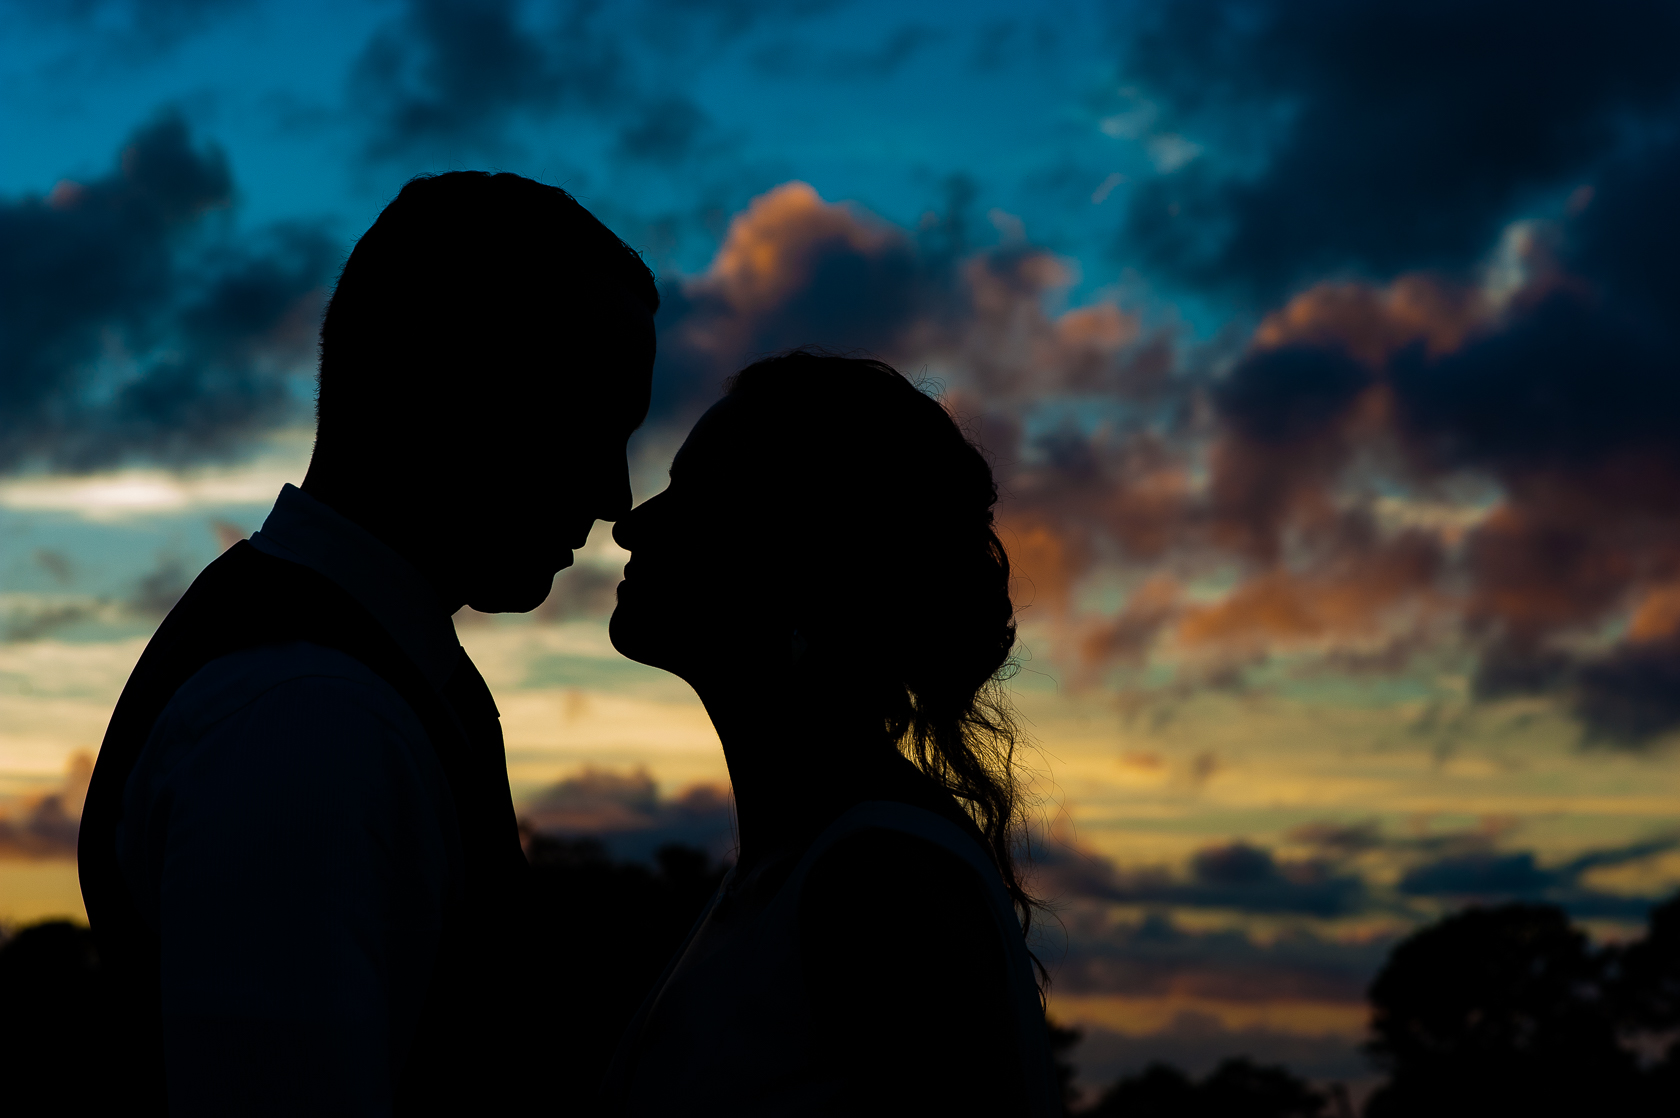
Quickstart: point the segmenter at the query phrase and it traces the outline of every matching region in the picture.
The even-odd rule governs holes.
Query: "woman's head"
[[[698,424],[672,465],[670,487],[619,522],[614,535],[632,554],[612,623],[613,642],[625,655],[679,674],[703,691],[741,679],[815,691],[829,702],[859,714],[874,743],[896,745],[968,807],[1010,882],[1008,834],[1018,808],[1009,766],[1014,734],[995,687],[1015,641],[1008,558],[992,527],[996,490],[988,464],[941,406],[884,363],[799,351],[757,362],[733,378],[727,395]]]

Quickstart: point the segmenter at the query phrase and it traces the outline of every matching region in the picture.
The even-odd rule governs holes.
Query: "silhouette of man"
[[[640,258],[563,191],[512,175],[460,172],[412,180],[360,240],[345,266],[323,322],[317,440],[303,488],[285,487],[260,531],[210,564],[159,629],[123,691],[99,757],[79,839],[83,893],[102,955],[119,984],[130,1111],[205,1114],[505,1113],[528,1108],[541,1031],[528,982],[527,870],[512,809],[497,711],[450,620],[464,604],[489,613],[536,608],[597,519],[613,520],[630,507],[625,442],[647,413],[658,291]]]

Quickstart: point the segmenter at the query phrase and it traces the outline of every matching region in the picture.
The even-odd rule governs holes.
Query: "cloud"
[[[541,26],[532,26],[519,0],[408,0],[401,16],[374,34],[354,63],[350,80],[350,100],[371,123],[366,154],[379,160],[441,151],[495,154],[505,145],[507,128],[522,116],[539,118],[565,107],[599,108],[624,95],[624,56],[618,40],[602,31],[599,4],[586,0],[566,0],[542,11],[551,18]]]
[[[888,33],[877,48],[864,51],[836,51],[820,65],[819,69],[825,76],[840,79],[862,78],[880,80],[892,77],[916,54],[945,38],[939,30],[922,24],[910,23],[901,26]]]
[[[161,620],[169,613],[190,586],[193,575],[178,557],[168,554],[158,556],[156,566],[137,581],[135,591],[127,606],[141,616]]]
[[[710,117],[687,92],[692,73],[710,63],[725,45],[772,20],[798,21],[834,6],[822,1],[789,5],[743,0],[603,4],[598,0],[404,0],[401,11],[372,34],[352,65],[346,91],[349,108],[365,125],[363,156],[373,161],[401,162],[496,158],[519,148],[528,128],[570,114],[605,125],[617,135],[611,154],[642,166],[675,167],[693,156],[723,150],[713,141]],[[893,50],[891,41],[883,58],[906,56],[920,41]]]
[[[93,754],[79,750],[69,758],[64,783],[59,791],[21,803],[19,811],[0,817],[0,859],[58,859],[75,858],[80,816],[93,770]]]
[[[1069,907],[1071,935],[1079,941],[1085,923],[1114,921],[1106,906],[1160,910],[1224,910],[1249,914],[1329,919],[1376,914],[1415,920],[1439,914],[1440,907],[1514,900],[1560,905],[1577,917],[1640,919],[1655,900],[1649,896],[1598,890],[1587,880],[1594,871],[1644,862],[1680,847],[1680,838],[1658,836],[1615,847],[1586,850],[1558,863],[1543,864],[1537,852],[1505,847],[1512,821],[1491,819],[1469,830],[1387,835],[1378,824],[1320,821],[1299,825],[1285,836],[1291,855],[1241,840],[1196,849],[1182,868],[1156,866],[1125,867],[1060,840],[1047,842],[1032,864],[1033,888],[1054,905]],[[1158,764],[1158,760],[1144,755],[1133,762]]]
[[[1680,641],[1671,638],[1655,642],[1633,642],[1581,665],[1575,680],[1572,702],[1586,729],[1589,742],[1619,745],[1644,743],[1680,727]]]
[[[1680,840],[1664,838],[1583,854],[1551,868],[1541,866],[1534,852],[1473,851],[1453,854],[1409,868],[1396,886],[1402,895],[1446,899],[1458,904],[1494,901],[1521,901],[1559,905],[1576,918],[1642,919],[1656,902],[1654,898],[1608,893],[1582,885],[1582,876],[1596,869],[1641,861],[1680,847]]]
[[[40,22],[56,21],[75,29],[84,53],[90,42],[102,47],[108,57],[139,59],[153,58],[213,25],[219,18],[252,6],[252,0],[20,0],[12,6]]]
[[[144,516],[160,512],[232,505],[270,505],[284,484],[301,480],[307,449],[286,446],[281,438],[282,448],[303,452],[225,467],[199,467],[188,470],[169,470],[153,467],[133,467],[104,473],[18,477],[0,483],[0,509],[65,512],[91,520],[113,520],[133,515]]]
[[[1549,189],[1566,192],[1646,121],[1674,108],[1680,78],[1671,61],[1680,46],[1680,18],[1671,5],[1649,0],[1589,19],[1569,4],[1492,1],[1469,5],[1397,0],[1351,5],[1325,0],[1269,0],[1257,4],[1194,0],[1129,11],[1121,73],[1166,125],[1226,149],[1224,162],[1204,158],[1138,188],[1128,217],[1120,251],[1205,288],[1234,287],[1275,296],[1300,282],[1350,270],[1383,276],[1410,269],[1466,267],[1520,207]]]
[[[132,134],[111,173],[87,183],[61,182],[49,193],[0,202],[0,421],[0,471],[41,464],[85,470],[139,455],[174,463],[235,451],[244,439],[294,416],[293,373],[313,355],[316,307],[335,254],[324,236],[313,229],[283,225],[235,242],[212,214],[232,206],[234,179],[219,148],[194,146],[184,119],[168,111]]]
[[[622,579],[621,571],[587,563],[578,563],[555,580],[553,589],[533,615],[539,620],[547,622],[565,621],[583,617],[605,618],[615,608],[617,587]]]
[[[1069,896],[1125,905],[1157,905],[1238,910],[1251,913],[1288,914],[1333,917],[1361,911],[1368,905],[1367,889],[1361,877],[1343,871],[1335,862],[1315,857],[1282,862],[1266,849],[1241,841],[1202,848],[1192,856],[1187,875],[1179,876],[1157,868],[1129,870],[1119,868],[1100,856],[1049,847],[1033,867],[1035,887],[1048,897]]]
[[[732,803],[727,790],[709,785],[692,785],[670,798],[660,797],[655,781],[644,768],[625,773],[588,768],[549,787],[522,809],[522,824],[537,833],[557,837],[599,839],[613,858],[651,861],[659,847],[672,843],[700,848],[719,861],[734,857],[735,847]]]
[[[790,181],[758,197],[732,223],[705,273],[667,286],[668,303],[661,313],[661,363],[656,375],[656,412],[681,415],[714,398],[726,377],[757,356],[801,345],[873,353],[911,370],[930,367],[954,372],[953,393],[969,393],[978,413],[1008,403],[1020,407],[1057,392],[1148,394],[1171,364],[1160,335],[1146,335],[1136,318],[1107,301],[1054,314],[1047,305],[1075,279],[1068,262],[1042,249],[1018,244],[972,253],[965,244],[960,203],[944,216],[929,216],[918,238],[854,206],[825,202],[809,184]],[[1015,447],[1002,445],[989,449],[1008,456]]]
[[[1680,190],[1680,144],[1663,139],[1605,163],[1563,219],[1512,224],[1464,279],[1415,271],[1381,284],[1335,280],[1313,284],[1264,317],[1230,370],[1206,383],[1211,422],[1199,447],[1192,431],[1168,443],[1160,456],[1182,472],[1205,462],[1206,487],[1186,486],[1160,516],[1161,556],[1184,573],[1233,564],[1242,577],[1217,599],[1152,605],[1149,647],[1257,660],[1276,650],[1313,649],[1339,663],[1388,648],[1400,654],[1459,642],[1479,656],[1478,697],[1549,691],[1571,704],[1589,741],[1639,746],[1680,728],[1680,708],[1667,697],[1680,673],[1680,533],[1671,514],[1680,490],[1680,334],[1672,313],[1680,231],[1665,200]],[[1065,513],[1048,527],[1064,550],[1095,556],[1118,525],[1093,531]],[[1119,621],[1089,622],[1086,655],[1135,665],[1137,642],[1104,643],[1105,629],[1126,628],[1127,602]],[[1454,493],[1482,493],[1461,517],[1392,516],[1407,500],[1462,502]],[[1090,436],[1060,458],[1102,463],[1105,450]],[[1079,503],[1088,523],[1108,520],[1096,496]],[[1124,484],[1111,469],[1101,486],[1111,498]],[[1620,618],[1628,625],[1620,642],[1603,636]]]
[[[641,106],[632,120],[625,125],[619,136],[616,151],[620,157],[656,164],[672,164],[680,162],[694,152],[709,123],[707,116],[691,99],[681,96],[670,96],[651,101]]]
[[[118,612],[110,603],[93,598],[26,595],[19,594],[0,597],[0,642],[26,642],[42,639],[63,628],[91,619],[115,618]]]
[[[660,368],[656,372],[655,411],[680,413],[716,397],[723,379],[757,355],[805,344],[878,352],[892,350],[916,321],[926,298],[915,246],[901,231],[848,207],[825,204],[810,186],[796,181],[756,198],[746,212],[736,217],[707,272],[670,293],[669,312],[662,311]]]
[[[1665,699],[1680,619],[1680,530],[1669,513],[1680,494],[1680,339],[1668,308],[1680,239],[1663,200],[1680,190],[1680,146],[1655,142],[1601,166],[1592,188],[1559,220],[1518,222],[1480,248],[1481,264],[1457,276],[1411,271],[1382,283],[1336,279],[1310,285],[1268,313],[1228,360],[1196,357],[1177,335],[1106,299],[1064,311],[1056,304],[1074,274],[1068,262],[1019,238],[982,251],[967,246],[961,196],[913,234],[791,182],[763,195],[735,219],[707,271],[667,285],[655,416],[666,422],[695,414],[733,370],[761,354],[804,343],[869,352],[936,378],[948,404],[986,446],[1006,495],[999,513],[1030,619],[1047,622],[1053,653],[1080,684],[1103,679],[1108,668],[1172,663],[1181,681],[1231,679],[1277,652],[1310,657],[1328,670],[1395,673],[1432,650],[1479,656],[1478,698],[1544,688],[1572,705],[1589,740],[1638,745],[1680,727],[1680,708]],[[1097,572],[1124,580],[1119,605],[1093,611],[1082,589]],[[1621,644],[1603,637],[1621,617],[1630,625]]]
[[[1156,912],[1131,923],[1083,912],[1062,918],[1069,934],[1065,956],[1047,952],[1055,993],[1079,995],[1107,994],[1136,998],[1202,998],[1227,1002],[1313,1001],[1358,1003],[1394,941],[1387,937],[1343,941],[1296,929],[1263,941],[1244,930],[1192,930]]]

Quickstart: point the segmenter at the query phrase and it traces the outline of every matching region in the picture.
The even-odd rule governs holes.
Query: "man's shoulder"
[[[246,648],[210,661],[183,684],[167,704],[162,720],[189,734],[201,733],[258,703],[284,701],[290,696],[307,691],[312,704],[322,708],[322,717],[334,717],[345,708],[359,708],[419,725],[393,686],[352,655],[340,650],[304,640]]]
[[[353,787],[382,800],[396,776],[435,790],[444,782],[424,727],[396,689],[346,652],[305,642],[246,648],[209,662],[175,693],[158,719],[126,782],[126,812],[140,817],[165,788],[176,804],[267,796],[256,787],[275,783],[320,785],[318,791],[340,797]],[[331,772],[333,781],[318,779]]]

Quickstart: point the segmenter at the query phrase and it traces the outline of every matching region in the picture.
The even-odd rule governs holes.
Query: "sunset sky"
[[[1024,643],[1013,690],[1032,740],[1039,889],[1058,906],[1038,949],[1052,966],[1052,1012],[1088,1031],[1078,1059],[1092,1083],[1159,1056],[1196,1068],[1241,1051],[1320,1077],[1362,1077],[1363,990],[1397,936],[1465,903],[1506,898],[1555,901],[1605,938],[1637,934],[1649,903],[1680,886],[1680,73],[1680,6],[1493,2],[866,3],[837,0],[384,0],[14,0],[0,15],[0,818],[0,920],[78,911],[70,849],[79,776],[148,633],[203,564],[258,526],[282,483],[301,480],[309,449],[314,328],[336,270],[356,237],[413,173],[471,167],[514,171],[565,187],[646,256],[664,291],[653,415],[632,446],[638,500],[658,491],[675,445],[727,375],[753,356],[804,342],[877,353],[942,396],[996,464]],[[605,828],[632,857],[667,835],[728,847],[723,762],[706,717],[686,685],[617,656],[604,628],[622,555],[602,526],[536,616],[457,620],[503,711],[515,798],[539,826]]]

